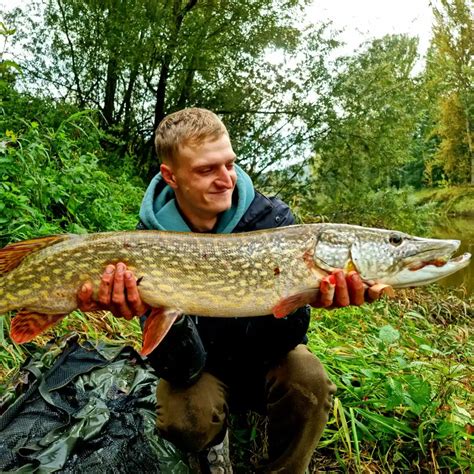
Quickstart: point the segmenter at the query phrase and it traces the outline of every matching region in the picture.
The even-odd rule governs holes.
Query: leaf
[[[400,335],[399,331],[394,328],[390,325],[387,325],[380,328],[379,333],[379,338],[384,344],[388,345],[392,344],[396,342],[400,339]]]

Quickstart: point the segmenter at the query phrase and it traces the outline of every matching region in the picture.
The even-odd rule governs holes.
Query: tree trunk
[[[170,66],[177,47],[179,34],[183,21],[187,13],[189,13],[196,4],[198,0],[189,0],[185,6],[181,9],[181,0],[174,0],[173,5],[173,16],[174,20],[171,26],[171,32],[170,39],[165,52],[160,70],[160,76],[155,95],[156,102],[155,103],[153,131],[155,130],[167,113],[165,104],[166,98],[166,92],[170,71]],[[149,168],[149,174],[150,179],[155,173],[158,168],[156,153],[154,146],[154,140],[150,140],[151,144]]]
[[[474,186],[474,152],[473,148],[470,123],[468,110],[465,111],[466,115],[466,131],[468,146],[468,148],[470,159],[471,164],[470,183],[471,186]]]
[[[118,77],[117,76],[117,62],[115,58],[111,57],[110,56],[107,67],[107,71],[104,102],[103,113],[103,124],[104,128],[108,127],[114,123],[114,117],[115,99],[117,84]]]
[[[195,74],[196,70],[195,65],[195,56],[193,55],[190,62],[190,66],[187,70],[185,79],[176,105],[178,110],[179,109],[185,108],[188,104],[191,92]]]

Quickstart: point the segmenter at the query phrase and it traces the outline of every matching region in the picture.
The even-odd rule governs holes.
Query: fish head
[[[360,274],[363,280],[386,284],[396,288],[418,286],[428,284],[447,276],[467,266],[470,260],[470,254],[465,254],[456,258],[451,258],[459,247],[461,241],[455,240],[429,239],[413,236],[397,231],[367,228],[356,226],[338,224],[327,227],[319,234],[315,246],[314,259],[317,265],[327,271],[331,271],[336,268],[342,268],[347,271],[355,270]]]

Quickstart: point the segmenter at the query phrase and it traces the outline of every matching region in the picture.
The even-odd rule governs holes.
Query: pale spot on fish
[[[17,292],[17,294],[20,296],[26,296],[30,294],[31,294],[32,290],[30,289],[22,289]]]
[[[28,274],[26,275],[22,275],[17,278],[20,281],[27,281],[32,279],[33,277],[33,275],[32,274]]]
[[[62,269],[60,268],[56,268],[52,270],[53,273],[57,275],[61,273],[62,271]]]
[[[47,275],[43,275],[45,276],[40,277],[40,281],[44,282],[48,282],[50,281],[50,277]]]
[[[40,299],[44,299],[45,300],[49,298],[50,296],[50,295],[49,291],[45,290],[43,292],[42,290],[39,294]]]

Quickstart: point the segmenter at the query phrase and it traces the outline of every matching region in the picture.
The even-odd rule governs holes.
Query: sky
[[[344,49],[344,53],[349,53],[356,49],[362,42],[389,34],[400,34],[405,33],[411,36],[418,36],[420,40],[419,49],[420,53],[424,54],[428,47],[431,34],[431,29],[433,18],[429,0],[314,0],[307,10],[307,21],[332,21],[335,29],[346,29],[339,38],[348,44]]]

